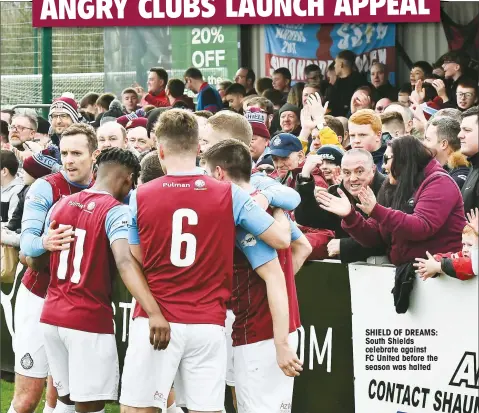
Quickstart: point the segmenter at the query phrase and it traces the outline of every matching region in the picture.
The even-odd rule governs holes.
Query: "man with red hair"
[[[348,124],[351,148],[356,149],[363,149],[371,153],[373,157],[374,163],[379,171],[382,171],[383,163],[383,158],[386,147],[382,141],[382,124],[380,116],[371,109],[363,109],[354,113],[349,119]]]

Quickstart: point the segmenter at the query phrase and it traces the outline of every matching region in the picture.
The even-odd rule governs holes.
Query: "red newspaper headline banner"
[[[206,25],[250,24],[360,23],[436,22],[440,21],[440,0],[33,0],[33,27],[147,26]]]

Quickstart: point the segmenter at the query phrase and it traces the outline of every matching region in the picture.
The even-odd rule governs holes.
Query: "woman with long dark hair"
[[[287,99],[287,103],[289,103],[296,106],[301,109],[303,108],[303,103],[302,98],[303,90],[305,86],[305,82],[297,82],[290,90]]]
[[[370,217],[366,219],[352,207],[347,197],[343,193],[339,198],[323,191],[318,197],[321,207],[342,217],[342,228],[361,244],[366,247],[386,246],[389,252],[389,260],[397,266],[412,261],[417,257],[426,257],[426,250],[433,254],[443,251],[455,251],[461,249],[461,235],[466,222],[462,197],[458,186],[442,167],[434,158],[433,154],[418,140],[412,136],[406,136],[392,141],[384,153],[384,169],[389,176],[378,195],[379,203],[369,187],[362,190],[359,196],[361,204],[356,205]]]

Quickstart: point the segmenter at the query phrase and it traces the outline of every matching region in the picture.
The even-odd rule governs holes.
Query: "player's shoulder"
[[[87,189],[78,193],[64,197],[61,201],[63,205],[67,205],[80,211],[88,213],[92,215],[103,215],[116,206],[121,206],[121,203],[108,193],[92,191]]]
[[[131,194],[140,195],[150,192],[162,187],[164,182],[167,182],[167,176],[161,176],[163,177],[156,178],[146,183],[144,183],[138,186]]]
[[[83,199],[84,203],[89,203],[93,202],[97,205],[106,207],[107,208],[111,208],[117,206],[123,205],[121,202],[114,198],[111,194],[104,192],[99,192],[87,189],[77,194],[79,195],[79,199]]]
[[[67,179],[65,177],[61,171],[58,171],[45,176],[39,179],[39,180],[43,180],[50,184],[63,183],[63,182],[68,183]]]

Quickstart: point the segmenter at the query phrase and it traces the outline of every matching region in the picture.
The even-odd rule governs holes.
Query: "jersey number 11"
[[[70,279],[71,282],[77,284],[80,282],[81,273],[80,272],[81,263],[83,256],[83,250],[84,242],[86,235],[86,231],[77,227],[74,231],[74,235],[76,238],[75,247],[73,253],[73,272]],[[68,260],[71,249],[61,251],[59,263],[57,271],[57,275],[60,280],[65,280],[68,268]],[[65,225],[59,225],[59,227],[65,227]]]

